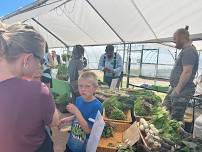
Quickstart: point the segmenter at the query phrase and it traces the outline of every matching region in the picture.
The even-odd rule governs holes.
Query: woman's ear
[[[24,54],[23,57],[22,62],[23,68],[27,69],[29,66],[31,59],[33,55],[31,54]]]

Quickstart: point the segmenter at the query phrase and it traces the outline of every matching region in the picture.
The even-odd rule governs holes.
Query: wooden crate
[[[126,123],[116,122],[110,122],[110,124],[112,127],[114,131],[119,132],[123,132],[127,130],[131,125],[130,123]]]

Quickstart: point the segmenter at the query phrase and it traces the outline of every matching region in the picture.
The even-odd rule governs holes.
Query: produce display
[[[113,129],[110,124],[111,123],[106,123],[104,129],[102,133],[102,137],[104,138],[108,138],[113,136]]]
[[[105,110],[105,114],[109,119],[120,120],[126,120],[126,112],[130,110],[130,111],[134,111],[135,115],[139,117],[139,128],[143,142],[138,142],[135,149],[127,145],[123,145],[119,147],[117,152],[130,152],[137,151],[137,147],[140,146],[145,147],[145,151],[152,152],[202,152],[202,139],[193,139],[191,135],[185,131],[182,127],[182,123],[174,120],[170,119],[168,111],[162,106],[162,102],[161,98],[152,91],[145,90],[141,89],[141,90],[128,90],[123,90],[128,93],[128,97],[124,93],[120,95],[115,94],[103,102],[103,106]],[[114,126],[114,133],[111,125],[107,123],[102,134],[102,138],[107,140],[109,139],[107,147],[117,148],[117,144],[118,145],[124,144],[121,141],[119,144],[119,141],[115,142],[112,141],[111,138],[116,138],[116,130]],[[113,94],[112,92],[109,93]]]

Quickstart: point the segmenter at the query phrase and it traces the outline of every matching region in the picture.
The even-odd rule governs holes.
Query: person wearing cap
[[[164,101],[164,105],[170,113],[171,117],[171,119],[174,119],[178,121],[182,121],[184,116],[185,110],[190,99],[193,95],[195,91],[195,86],[193,82],[194,79],[198,69],[199,60],[199,56],[196,49],[192,44],[190,38],[189,33],[187,29],[182,28],[177,30],[174,34],[174,43],[176,44],[176,48],[182,50],[179,54],[170,76],[170,84],[171,88],[169,92]]]
[[[110,86],[111,86],[112,79],[121,78],[123,70],[123,65],[122,58],[118,53],[114,52],[114,46],[112,45],[107,45],[105,50],[105,54],[104,54],[100,57],[98,69],[104,72],[104,77],[103,81],[106,83]]]

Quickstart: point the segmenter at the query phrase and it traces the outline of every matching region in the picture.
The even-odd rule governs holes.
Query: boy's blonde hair
[[[79,80],[82,79],[91,79],[94,86],[97,87],[98,87],[98,84],[97,77],[95,73],[90,71],[86,71],[84,72],[79,76]]]

